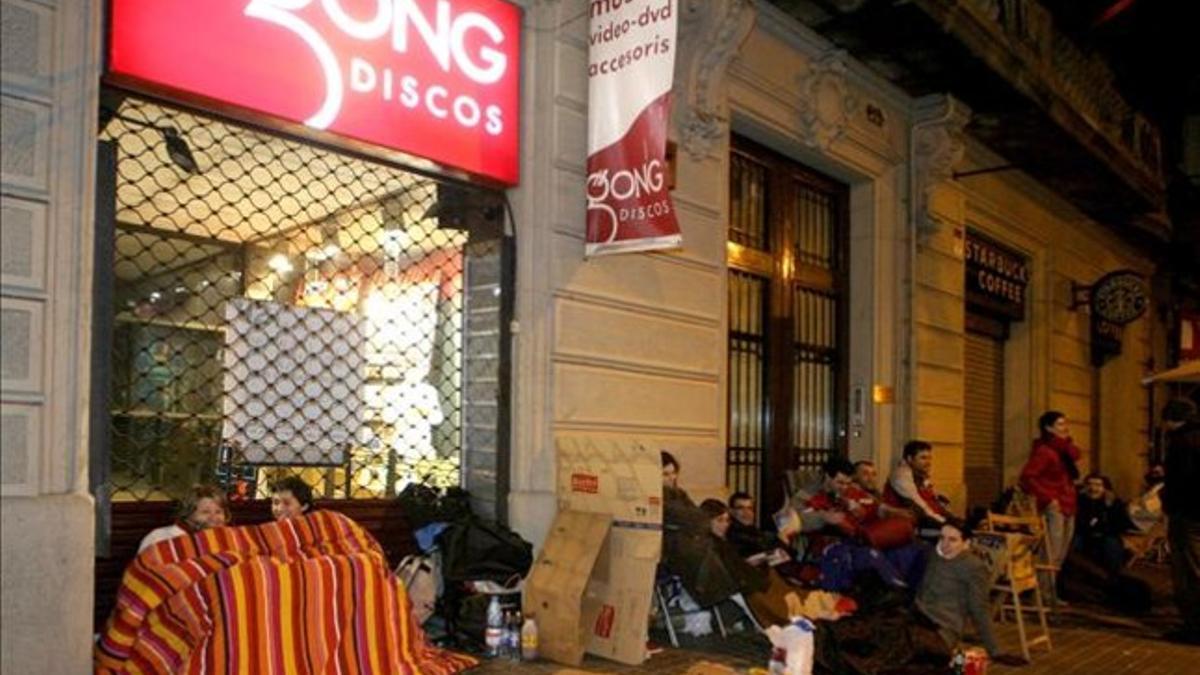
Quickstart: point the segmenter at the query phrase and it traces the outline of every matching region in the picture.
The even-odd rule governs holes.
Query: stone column
[[[4,39],[0,50],[0,71],[2,227],[0,231],[0,409],[0,550],[2,554],[0,582],[0,672],[80,673],[91,670],[94,535],[92,498],[89,494],[87,471],[94,165],[98,104],[102,3],[96,0],[64,3],[1,2]]]

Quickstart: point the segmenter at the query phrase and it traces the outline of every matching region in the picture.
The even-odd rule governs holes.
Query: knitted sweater
[[[944,558],[938,549],[929,556],[928,566],[916,597],[917,608],[939,627],[939,632],[952,649],[960,642],[968,618],[973,622],[988,653],[994,656],[998,650],[988,609],[988,599],[990,584],[990,574],[983,560],[968,550],[951,559]]]

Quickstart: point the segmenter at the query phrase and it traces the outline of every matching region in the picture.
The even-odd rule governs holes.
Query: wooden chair
[[[975,547],[988,563],[992,573],[992,591],[998,594],[992,608],[999,622],[1003,622],[1007,612],[1011,611],[1017,626],[1023,657],[1030,661],[1030,647],[1045,643],[1048,652],[1053,649],[1046,616],[1048,609],[1043,604],[1034,555],[1035,539],[1027,534],[1016,532],[987,532],[976,535]],[[1042,633],[1032,639],[1028,637],[1024,616],[1027,612],[1036,614]],[[1031,593],[1032,603],[1023,602],[1022,595]]]
[[[1012,501],[1011,499],[1006,510],[1006,515],[1032,517],[1038,515],[1036,498],[1032,495],[1019,489],[1014,489]]]
[[[1052,562],[1048,528],[1044,516],[1035,513],[1028,515],[1017,515],[997,514],[988,512],[985,529],[991,532],[1011,532],[1023,534],[1032,539],[1032,551],[1035,570],[1044,580],[1043,588],[1055,589],[1060,566]]]
[[[1157,564],[1163,564],[1169,560],[1169,549],[1166,524],[1164,520],[1157,523],[1147,532],[1130,532],[1122,535],[1122,542],[1124,546],[1131,554],[1127,566],[1131,566],[1140,561],[1145,561]]]

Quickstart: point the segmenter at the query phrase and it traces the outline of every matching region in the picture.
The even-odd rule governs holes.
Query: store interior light
[[[294,266],[288,257],[281,253],[277,253],[268,260],[268,265],[272,270],[281,275],[288,274],[294,270]]]

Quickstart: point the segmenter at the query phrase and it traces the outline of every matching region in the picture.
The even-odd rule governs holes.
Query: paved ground
[[[1023,667],[1011,669],[993,664],[988,675],[1200,675],[1200,648],[1178,645],[1163,641],[1159,636],[1173,621],[1169,607],[1161,605],[1151,616],[1135,621],[1118,617],[1099,609],[1080,606],[1065,608],[1053,615],[1051,625],[1052,650],[1047,652],[1042,645],[1031,650],[1032,663]],[[661,673],[665,675],[683,673],[696,662],[707,661],[724,664],[744,672],[752,666],[765,667],[768,654],[767,642],[761,636],[742,632],[723,639],[715,636],[683,643],[681,649],[666,649],[636,668],[589,656],[580,669],[598,673]],[[557,673],[563,666],[547,663],[515,663],[486,662],[473,672],[481,675],[496,673]],[[1020,653],[1016,625],[1010,622],[998,627],[1002,649],[1012,653]],[[666,636],[652,632],[651,638],[667,644]],[[1159,594],[1158,601],[1163,602],[1166,598]]]

